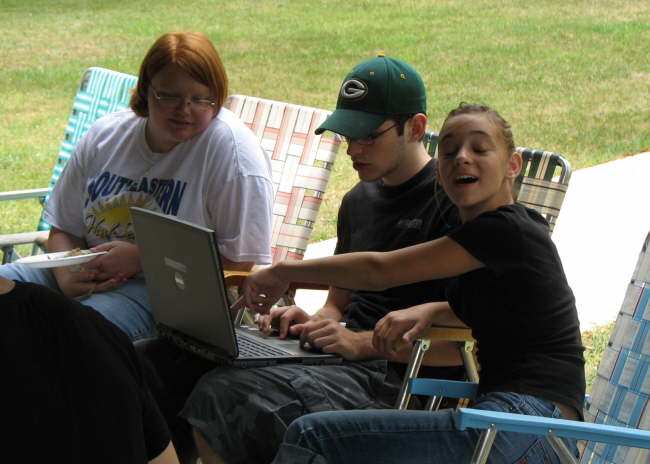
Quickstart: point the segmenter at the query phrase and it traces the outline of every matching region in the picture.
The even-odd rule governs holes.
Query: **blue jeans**
[[[317,464],[350,462],[356,464],[371,463],[375,464],[412,463],[469,463],[480,433],[480,430],[458,430],[458,413],[449,409],[436,412],[417,411],[376,410],[354,411],[333,411],[310,414],[295,420],[289,427],[274,463]],[[498,432],[488,462],[528,464],[560,462],[545,438],[533,435]],[[478,409],[501,411],[549,417],[560,417],[560,410],[550,402],[532,396],[514,393],[495,392],[486,394],[478,398],[472,407]],[[577,448],[574,441],[564,440],[571,451],[578,457]]]
[[[83,304],[93,308],[124,331],[132,341],[153,336],[155,323],[151,311],[144,278],[131,278],[124,284],[112,291],[94,294],[82,300]],[[61,291],[51,269],[33,268],[18,264],[0,265],[0,276],[13,280],[40,284],[57,291]]]

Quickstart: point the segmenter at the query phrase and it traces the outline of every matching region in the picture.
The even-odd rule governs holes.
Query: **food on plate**
[[[79,248],[75,248],[71,250],[64,256],[67,257],[76,256],[85,254],[89,254],[89,250],[82,250]]]

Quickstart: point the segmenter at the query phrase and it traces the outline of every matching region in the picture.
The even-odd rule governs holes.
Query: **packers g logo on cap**
[[[341,87],[340,94],[342,98],[353,100],[359,99],[364,97],[368,93],[368,89],[367,84],[360,80],[356,79],[349,79],[344,82]]]

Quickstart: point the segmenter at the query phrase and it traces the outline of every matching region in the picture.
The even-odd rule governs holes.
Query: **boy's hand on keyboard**
[[[295,305],[282,307],[272,308],[268,315],[257,314],[256,321],[260,330],[267,334],[277,331],[280,338],[283,339],[287,337],[299,337],[300,331],[290,330],[294,324],[304,323],[310,319],[310,316],[302,309]]]
[[[347,329],[341,322],[330,319],[321,319],[317,320],[311,320],[305,323],[296,325],[291,327],[291,332],[295,331],[300,334],[301,347],[308,343],[312,348],[320,350],[325,353],[338,354],[348,360],[358,360],[369,359],[370,355],[372,332],[357,332]]]

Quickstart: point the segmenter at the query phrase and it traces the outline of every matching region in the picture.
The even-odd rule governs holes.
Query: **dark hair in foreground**
[[[443,123],[443,127],[449,119],[455,116],[465,114],[485,113],[491,118],[500,129],[505,142],[508,149],[508,153],[511,154],[515,152],[515,145],[510,124],[495,110],[489,106],[484,104],[476,104],[461,102],[458,107],[450,111]]]
[[[223,105],[228,93],[228,81],[225,69],[217,51],[207,36],[199,32],[176,32],[163,34],[150,48],[142,62],[139,71],[138,82],[130,101],[130,108],[139,116],[148,117],[148,92],[152,78],[168,64],[174,64],[183,70],[194,80],[210,88],[217,109],[216,114]]]

